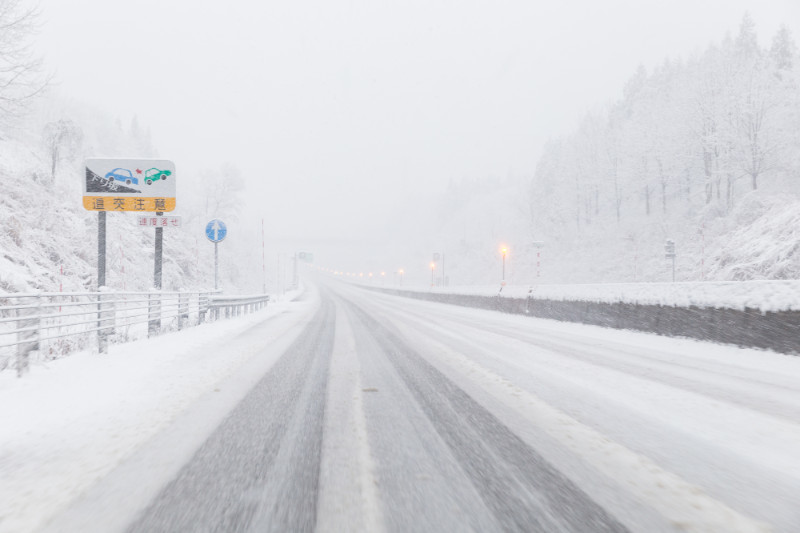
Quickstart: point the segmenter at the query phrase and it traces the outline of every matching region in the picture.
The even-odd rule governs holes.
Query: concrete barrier
[[[512,298],[500,296],[484,296],[410,291],[365,287],[372,290],[394,295],[467,307],[488,309],[514,314],[621,329],[643,331],[666,336],[684,337],[748,347],[766,349],[794,355],[800,354],[800,311],[763,312],[752,309],[743,309],[686,307],[581,301],[564,301],[530,298]]]

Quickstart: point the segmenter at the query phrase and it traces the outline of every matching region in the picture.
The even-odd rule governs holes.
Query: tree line
[[[657,220],[675,220],[700,213],[725,216],[746,192],[761,189],[794,193],[800,191],[800,85],[798,48],[789,30],[783,26],[766,47],[759,44],[753,20],[746,14],[737,33],[686,60],[667,60],[650,72],[641,66],[628,82],[620,100],[587,114],[572,134],[547,144],[531,184],[530,201],[538,232],[579,234],[587,227],[600,222],[621,225]]]

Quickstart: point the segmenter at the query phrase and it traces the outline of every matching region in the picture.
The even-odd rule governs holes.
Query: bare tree
[[[39,94],[46,87],[48,80],[41,75],[41,59],[35,56],[31,50],[30,38],[36,29],[38,14],[36,8],[23,8],[21,0],[0,0],[0,120],[18,114],[32,98]]]
[[[51,166],[51,178],[54,182],[58,164],[63,160],[73,160],[79,154],[83,139],[83,135],[79,126],[69,119],[62,119],[47,124],[44,129],[43,140]]]
[[[205,198],[205,216],[227,217],[233,219],[238,219],[238,209],[242,200],[241,196],[245,189],[244,177],[238,167],[231,163],[224,163],[219,168],[202,173],[200,177]]]

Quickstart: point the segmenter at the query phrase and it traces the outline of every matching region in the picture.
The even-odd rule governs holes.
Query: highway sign
[[[181,227],[181,216],[168,216],[146,215],[138,215],[137,220],[138,226],[155,228],[160,227]]]
[[[216,243],[224,240],[227,234],[227,229],[226,225],[220,219],[215,219],[208,222],[205,231],[207,238],[212,242]]]
[[[166,212],[174,210],[176,205],[176,176],[174,162],[165,160],[130,159],[86,159],[83,193],[83,204],[85,209],[92,211],[117,211]]]

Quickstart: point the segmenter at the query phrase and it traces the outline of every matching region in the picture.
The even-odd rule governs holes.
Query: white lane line
[[[342,304],[336,301],[336,322],[334,346],[330,369],[324,427],[319,496],[317,511],[317,532],[377,532],[385,530],[378,496],[376,490],[376,478],[369,445],[363,403],[361,374],[352,327]]]

